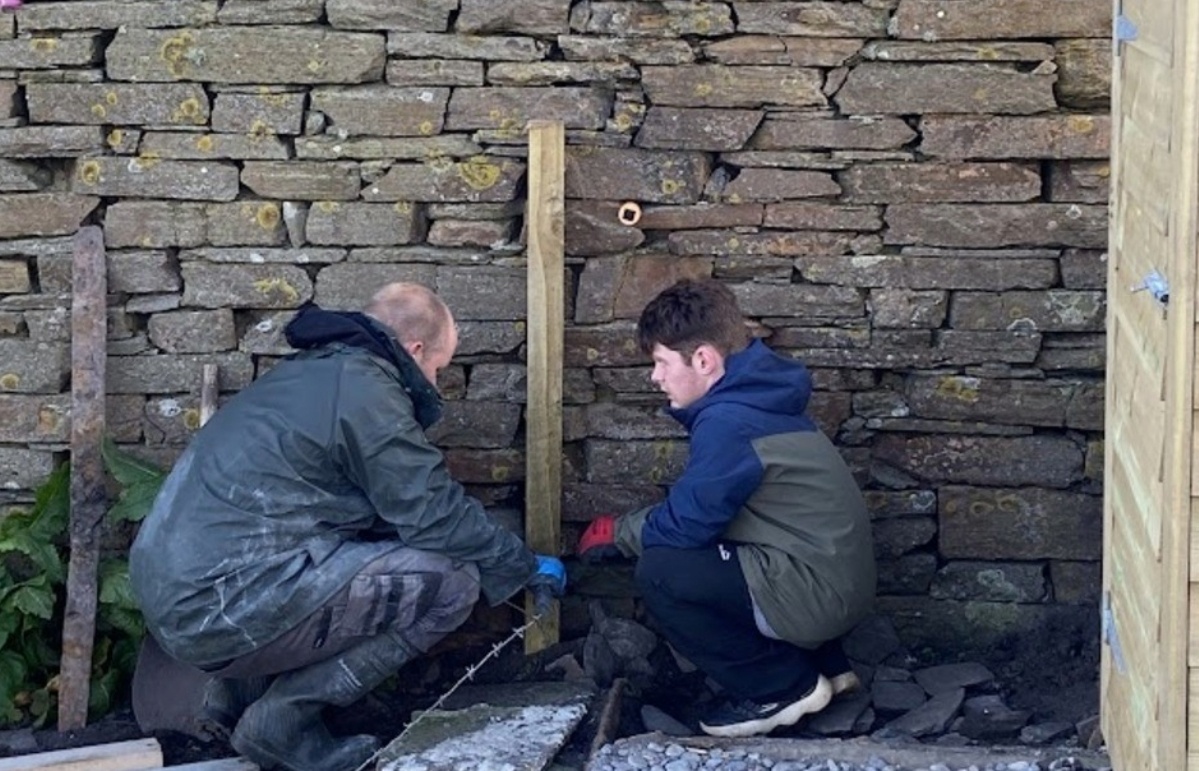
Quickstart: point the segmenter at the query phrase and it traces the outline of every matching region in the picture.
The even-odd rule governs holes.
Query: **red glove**
[[[624,555],[615,544],[616,516],[605,514],[596,517],[586,529],[580,538],[576,551],[581,560],[588,563],[598,563],[619,558]]]

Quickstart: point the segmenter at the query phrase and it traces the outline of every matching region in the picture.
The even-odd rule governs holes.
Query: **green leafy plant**
[[[70,516],[69,465],[61,464],[36,492],[33,508],[12,513],[0,520],[0,725],[28,722],[42,727],[55,709],[67,561],[67,533]],[[98,599],[90,690],[89,711],[96,716],[107,712],[130,679],[144,627],[131,590],[126,559],[122,556],[102,559],[98,572]],[[106,514],[110,522],[138,522],[148,514],[166,473],[119,450],[110,440],[105,442],[102,453],[106,469],[120,490]]]

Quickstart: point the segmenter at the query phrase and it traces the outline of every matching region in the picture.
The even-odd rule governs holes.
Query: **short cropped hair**
[[[435,349],[442,343],[447,327],[452,324],[452,315],[445,303],[431,290],[420,284],[405,282],[394,282],[386,285],[377,291],[364,309],[364,313],[376,319],[394,331],[401,344],[405,345],[420,342],[429,348]]]
[[[637,339],[642,353],[650,354],[658,343],[689,358],[700,345],[709,344],[726,357],[748,346],[750,336],[743,315],[731,290],[720,282],[709,279],[700,280],[684,279],[658,294],[642,311],[637,326]]]

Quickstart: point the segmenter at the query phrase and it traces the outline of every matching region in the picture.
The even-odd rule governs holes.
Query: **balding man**
[[[397,283],[382,287],[362,313],[328,311],[307,304],[286,328],[287,341],[298,350],[226,403],[194,438],[174,467],[130,551],[130,573],[150,634],[138,670],[157,661],[159,673],[186,666],[207,674],[190,730],[225,728],[235,749],[264,767],[312,771],[354,769],[378,748],[373,736],[334,738],[320,719],[324,706],[351,704],[462,623],[481,594],[495,606],[526,586],[547,586],[560,594],[566,582],[560,561],[530,553],[518,537],[499,525],[448,475],[443,456],[424,433],[442,414],[436,374],[452,360],[458,335],[450,310],[434,293],[419,284]],[[161,692],[171,689],[140,671],[134,693]]]

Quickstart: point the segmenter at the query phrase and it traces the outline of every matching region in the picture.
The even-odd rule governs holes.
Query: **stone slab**
[[[71,193],[16,193],[12,194],[0,194],[0,238],[18,238],[34,236],[52,236],[73,234],[99,203],[99,198],[91,195],[79,195]]]
[[[109,248],[132,247],[149,248],[192,247],[203,245],[207,238],[207,220],[204,204],[163,201],[146,201],[128,200],[114,203],[107,208],[104,221],[105,243]]]
[[[419,767],[429,771],[446,771],[475,767],[501,767],[521,771],[539,771],[548,765],[587,713],[592,689],[573,683],[511,684],[492,689],[464,688],[456,695],[455,710],[433,712],[382,750],[378,765],[379,771],[411,771]],[[474,703],[462,706],[468,700]]]
[[[436,86],[483,86],[485,81],[483,62],[436,59],[402,59],[389,61],[386,72],[386,80],[389,85],[397,87]]]
[[[463,59],[493,62],[510,61],[535,61],[544,58],[549,46],[544,42],[531,37],[520,36],[439,34],[427,32],[393,32],[388,35],[387,50],[389,54],[414,59]]]
[[[939,494],[940,550],[946,558],[1033,560],[1045,559],[1098,560],[1102,552],[1102,499],[1098,496],[1064,491],[1035,488],[1010,488],[998,489],[952,486],[944,486]]]
[[[51,451],[9,447],[0,447],[0,489],[9,490],[31,490],[44,483],[56,465]]]
[[[156,84],[104,83],[31,83],[25,88],[31,121],[38,123],[113,124],[125,125],[146,124],[166,126],[179,125],[205,125],[209,117],[209,98],[201,86],[194,84],[170,83]]]
[[[765,35],[740,35],[705,44],[703,50],[706,58],[716,63],[732,65],[782,65],[802,67],[839,67],[862,49],[863,40],[851,38],[820,38]]]
[[[216,94],[212,108],[211,123],[212,131],[220,133],[240,133],[254,135],[298,135],[302,132],[305,97],[304,92],[268,92],[256,93],[226,92]],[[263,0],[252,0],[259,4]]]
[[[179,160],[231,159],[236,160],[284,160],[290,157],[288,147],[280,138],[270,134],[218,134],[183,132],[146,132],[140,143],[140,153],[145,157]]]
[[[399,136],[429,136],[441,132],[450,92],[448,88],[405,88],[386,86],[365,86],[356,88],[314,89],[310,96],[311,109],[320,110],[329,120],[329,129],[340,137],[350,135]]]
[[[1053,110],[1056,106],[1053,89],[1054,77],[1035,73],[1025,73],[1011,66],[984,64],[895,64],[876,62],[865,62],[853,68],[834,99],[845,114],[919,114],[986,113],[1023,115]]]
[[[221,391],[239,391],[248,385],[253,377],[254,365],[249,355],[240,353],[220,353],[216,354],[168,354],[133,356],[110,356],[107,365],[108,376],[107,391],[113,394],[170,394],[199,392],[204,364],[218,364],[218,386]]]
[[[232,201],[239,192],[238,168],[233,164],[219,161],[164,160],[140,156],[135,158],[107,157],[82,158],[75,161],[71,181],[72,191],[81,194],[114,197],[148,197],[185,200]]]
[[[768,105],[799,107],[823,107],[828,103],[822,91],[823,78],[820,70],[790,67],[752,66],[729,67],[720,64],[706,64],[669,67],[647,66],[642,69],[642,84],[649,99],[655,106],[756,108]]]
[[[385,246],[419,242],[425,236],[425,221],[420,206],[405,202],[381,203],[320,201],[313,205],[309,212],[305,232],[308,242],[317,245],[342,246]]]
[[[99,34],[87,34],[71,34],[52,37],[48,36],[24,37],[7,40],[0,39],[0,60],[6,68],[26,70],[84,67],[97,63],[101,52]]]
[[[26,126],[14,128],[0,128],[0,157],[11,159],[20,158],[70,157],[101,152],[106,148],[104,129],[100,126]]]
[[[567,129],[603,129],[612,104],[611,96],[598,89],[574,87],[517,87],[498,86],[481,88],[456,88],[450,99],[445,124],[447,130],[495,129],[511,133],[518,138],[530,120],[550,120],[561,121]]]
[[[742,149],[762,120],[762,112],[754,110],[732,110],[675,108],[654,106],[650,108],[635,139],[635,144],[640,147],[687,150],[732,151]]]
[[[232,263],[218,265],[186,261],[181,267],[184,289],[183,304],[206,308],[230,307],[235,308],[279,309],[298,307],[313,297],[313,285],[306,272],[300,267],[283,264],[261,265]]]
[[[1112,5],[1104,0],[1058,0],[1049,4],[1035,0],[978,0],[964,4],[958,0],[901,0],[891,25],[897,37],[929,41],[961,39],[1014,38],[1046,39],[1079,37],[1110,38],[1112,25]]]
[[[532,35],[554,35],[568,32],[571,0],[460,0],[454,26],[457,32],[469,34],[484,34],[508,32]]]
[[[218,27],[153,30],[126,29],[119,31],[106,51],[107,74],[111,79],[124,81],[161,82],[184,80],[212,83],[278,84],[350,84],[378,80],[383,74],[386,56],[384,39],[379,35],[297,26],[264,26],[260,27]]]
[[[625,60],[641,65],[668,65],[687,64],[695,61],[695,52],[688,43],[682,40],[660,39],[642,39],[619,36],[559,35],[557,42],[566,60],[595,61],[618,61]]]
[[[861,52],[863,58],[869,60],[901,62],[914,62],[931,61],[935,62],[956,61],[997,62],[1001,61],[1030,62],[1051,61],[1055,55],[1054,47],[1047,43],[987,39],[975,41],[919,42],[892,40],[876,40],[866,44]]]
[[[925,116],[920,123],[922,152],[931,156],[951,158],[1006,159],[1048,158],[1053,159],[1107,159],[1110,154],[1111,118],[1104,114],[1086,114],[1075,113],[1039,116]]]
[[[306,160],[335,160],[343,158],[352,159],[397,161],[447,158],[469,158],[482,153],[482,147],[463,135],[444,135],[435,137],[407,137],[403,138],[379,137],[352,137],[324,136],[296,137],[295,142],[296,158]]]
[[[1040,246],[1069,246],[1087,248],[1106,248],[1108,235],[1107,207],[1098,205],[1037,203],[1020,204],[895,204],[887,208],[886,218],[888,229],[885,235],[886,243],[958,247]]]
[[[458,0],[423,0],[419,2],[396,3],[392,0],[327,0],[325,7],[329,25],[343,29],[366,30],[430,31],[435,32],[447,31],[449,25],[449,16],[460,7]]]
[[[361,189],[359,165],[349,162],[294,161],[246,161],[241,172],[241,183],[262,197],[296,201],[327,201],[350,200],[357,198]]]
[[[20,25],[22,32],[30,32],[148,27],[181,27],[210,24],[216,21],[218,2],[214,0],[175,0],[165,3],[158,0],[73,0],[69,2],[40,2],[21,9]]]
[[[705,154],[696,152],[569,146],[566,151],[565,193],[567,197],[620,201],[630,200],[666,204],[691,204],[699,200],[710,171],[710,160]]]
[[[232,25],[305,24],[319,21],[324,10],[325,0],[226,0],[218,12],[218,19],[221,24]]]
[[[1083,477],[1083,452],[1076,443],[1064,437],[1049,435],[1014,437],[907,436],[889,434],[879,437],[873,448],[873,457],[919,479],[942,483],[971,484],[1000,486],[1029,485],[1058,488],[1068,486]],[[998,556],[998,551],[988,556]]]
[[[881,163],[856,165],[837,176],[844,190],[846,200],[857,202],[886,203],[986,202],[1022,202],[1036,199],[1041,195],[1042,181],[1039,168],[1031,164],[1007,162],[986,163],[980,162],[943,163],[933,161],[917,163]]]
[[[1111,43],[1107,38],[1089,39],[1059,40],[1055,45],[1056,52],[1055,59],[1058,66],[1058,79],[1055,90],[1059,100],[1063,105],[1073,108],[1099,108],[1107,106],[1111,99],[1112,77]]]
[[[35,342],[18,339],[0,339],[0,392],[29,393],[59,393],[66,384],[69,374],[69,346],[65,344]]]
[[[465,202],[509,201],[516,197],[518,184],[524,176],[525,164],[510,159],[479,155],[457,162],[447,158],[440,158],[424,163],[397,163],[381,178],[366,187],[361,196],[368,201]]]
[[[900,148],[912,141],[918,135],[902,119],[892,116],[857,116],[848,118],[804,117],[798,113],[794,115],[777,114],[768,115],[748,145],[749,149],[763,151],[856,149],[861,150],[884,150]]]
[[[575,6],[571,13],[570,30],[592,36],[675,38],[686,35],[705,36],[727,35],[735,31],[729,4],[720,2],[690,2],[686,0],[664,0],[660,2],[614,2],[603,0],[588,0]]]

